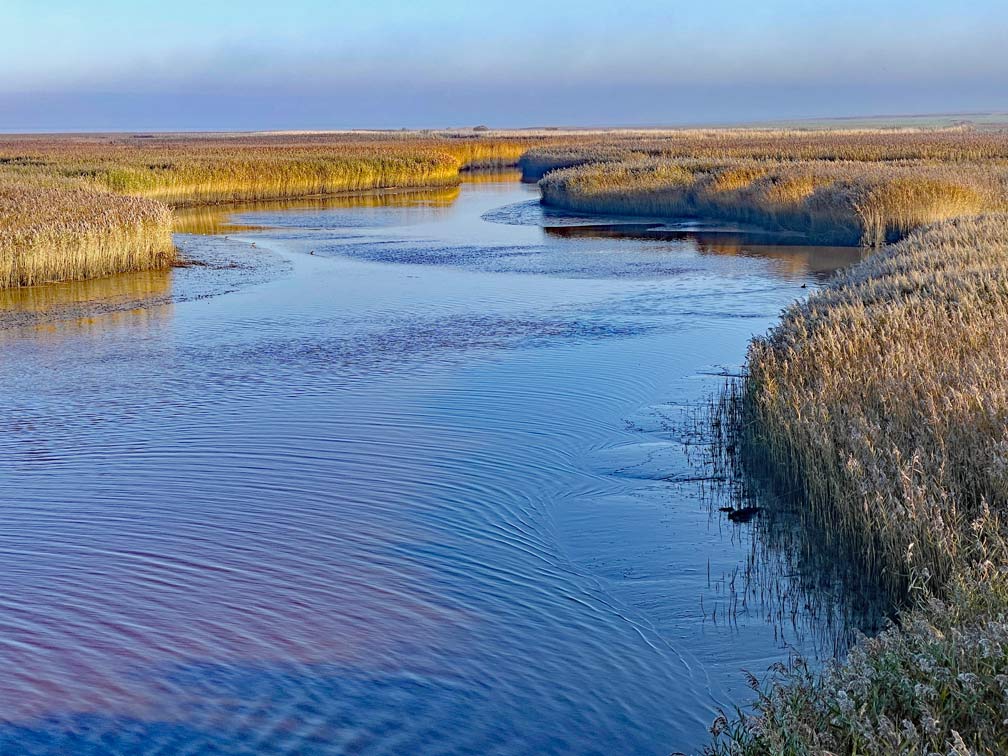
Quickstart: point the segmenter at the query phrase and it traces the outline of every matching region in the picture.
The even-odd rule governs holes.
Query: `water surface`
[[[729,523],[712,507],[684,451],[683,420],[743,357],[748,337],[767,329],[780,309],[858,253],[754,245],[744,240],[597,229],[567,230],[535,210],[534,188],[502,181],[465,184],[460,190],[240,209],[227,227],[213,214],[195,214],[185,231],[222,232],[233,255],[271,255],[270,275],[197,296],[199,270],[122,278],[129,291],[179,294],[128,311],[1,330],[0,386],[0,752],[44,754],[659,753],[699,748],[716,707],[748,700],[742,667],[760,672],[795,646],[815,652],[818,642],[766,595],[740,589],[754,549],[751,529]],[[5,302],[7,308],[36,308],[92,291],[73,287]],[[178,242],[198,256],[207,238],[184,232]]]

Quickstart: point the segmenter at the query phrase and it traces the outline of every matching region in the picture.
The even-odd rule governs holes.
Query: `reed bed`
[[[747,223],[799,235],[823,244],[879,246],[897,240],[914,229],[948,218],[1008,209],[1008,166],[955,163],[827,161],[783,161],[763,159],[632,158],[622,161],[607,161],[551,171],[540,182],[543,203],[576,211],[661,218],[674,217],[704,217]]]
[[[0,139],[0,287],[26,286],[52,281],[85,279],[120,272],[166,267],[176,260],[171,242],[171,208],[260,200],[285,199],[352,192],[423,187],[456,187],[461,169],[514,166],[519,156],[532,146],[547,144],[558,137],[461,132],[441,134],[288,134],[187,136],[183,135],[29,136]]]
[[[0,183],[0,288],[26,286],[55,281],[98,277],[119,272],[167,268],[175,262],[176,251],[171,236],[171,214],[164,205],[147,199],[122,196],[79,187],[54,185],[27,186]]]
[[[581,209],[638,214],[707,213],[808,234],[828,243],[880,243],[940,217],[1000,208],[1008,146],[1001,132],[965,128],[825,131],[776,130],[580,131],[503,131],[284,133],[273,134],[25,136],[0,138],[0,175],[8,208],[0,227],[6,274],[0,285],[11,286],[64,278],[81,278],[169,263],[173,253],[165,247],[164,207],[183,207],[390,189],[455,186],[464,169],[521,165],[524,175],[550,173],[544,184],[545,200]],[[52,210],[40,213],[29,210],[41,204]],[[136,198],[157,201],[162,207],[141,203]]]
[[[653,218],[702,217],[756,225],[831,243],[886,247],[785,311],[777,328],[751,344],[744,378],[729,384],[711,416],[716,444],[749,478],[768,482],[774,492],[763,505],[786,501],[815,540],[815,554],[843,565],[837,574],[854,589],[880,593],[879,605],[909,606],[889,629],[856,645],[846,660],[817,673],[800,660],[779,667],[765,686],[753,678],[758,697],[754,711],[716,720],[710,754],[998,754],[1008,752],[1008,539],[1002,513],[1008,501],[1008,220],[1008,142],[1005,132],[955,129],[938,131],[780,132],[691,132],[657,138],[636,136],[533,149],[520,161],[525,179],[539,179],[543,202],[572,210]]]
[[[1008,141],[1000,128],[980,129],[962,126],[940,129],[893,129],[823,130],[739,129],[687,129],[669,132],[643,132],[569,135],[562,143],[534,147],[522,156],[519,163],[525,181],[537,181],[553,170],[603,162],[631,162],[638,159],[653,158],[669,161],[684,158],[715,160],[817,161],[981,163],[1008,161]]]
[[[460,169],[515,165],[520,155],[534,145],[547,143],[545,138],[478,135],[426,136],[411,133],[403,135],[319,135],[195,136],[25,137],[0,141],[0,169],[26,176],[46,176],[73,180],[116,192],[154,198],[173,206],[298,197],[391,188],[432,187],[458,184]]]
[[[830,538],[830,551],[845,555],[855,569],[877,577],[892,590],[925,597],[892,628],[855,648],[847,661],[817,676],[801,663],[779,668],[779,678],[760,691],[755,714],[717,721],[712,754],[908,753],[996,754],[1008,752],[1008,562],[1002,513],[1008,500],[1008,216],[997,214],[947,221],[917,232],[847,271],[817,293],[785,310],[780,324],[750,346],[747,375],[723,397],[717,417],[729,444],[753,473],[770,477],[800,505],[805,516]]]

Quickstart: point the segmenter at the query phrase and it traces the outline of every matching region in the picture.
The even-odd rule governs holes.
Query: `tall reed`
[[[876,640],[862,643],[847,662],[819,676],[799,665],[783,670],[776,684],[761,692],[756,715],[721,721],[714,752],[746,754],[866,753],[1003,753],[1008,746],[1008,553],[1003,513],[1008,502],[1008,215],[950,220],[918,232],[862,262],[783,314],[780,324],[750,346],[747,375],[721,409],[744,463],[756,474],[768,475],[798,500],[809,519],[832,538],[832,550],[895,588],[932,596]]]
[[[171,213],[167,208],[264,199],[282,199],[379,189],[458,185],[462,168],[513,165],[529,146],[548,144],[553,137],[493,133],[413,134],[341,134],[80,136],[72,137],[33,136],[0,138],[0,287],[24,286],[59,280],[84,279],[119,272],[165,267],[173,262],[176,254],[171,244]]]
[[[1008,168],[964,163],[939,164],[837,161],[787,161],[744,159],[651,158],[601,162],[552,171],[539,182],[543,203],[575,211],[653,217],[701,217],[744,222],[802,235],[819,243],[882,246],[915,229],[939,220],[994,210],[1008,209]]]
[[[98,277],[118,272],[166,268],[175,261],[176,252],[171,235],[171,213],[165,206],[154,201],[75,187],[7,185],[0,183],[0,288],[26,286],[53,281]]]

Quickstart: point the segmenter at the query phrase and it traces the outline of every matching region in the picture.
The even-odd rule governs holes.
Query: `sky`
[[[0,131],[219,130],[495,126],[683,125],[890,114],[1008,111],[1008,4],[1002,0],[856,0],[818,3],[805,0],[598,1],[590,0],[430,0],[426,2],[313,0],[177,0],[147,3],[142,0],[0,0],[4,45],[0,47]]]

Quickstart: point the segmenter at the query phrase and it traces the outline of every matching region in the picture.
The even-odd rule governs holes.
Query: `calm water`
[[[270,259],[272,275],[222,294],[52,325],[0,331],[0,754],[665,753],[699,748],[716,706],[749,700],[741,668],[759,670],[814,641],[766,602],[731,591],[753,553],[752,531],[712,512],[684,454],[676,418],[718,386],[717,374],[741,361],[748,337],[769,327],[779,310],[856,251],[752,247],[734,237],[557,230],[565,219],[543,216],[531,188],[512,182],[471,183],[447,192],[317,203],[287,210],[241,211],[227,243],[240,253]],[[200,270],[123,284],[162,290],[198,286]],[[196,249],[207,240],[182,234],[180,244]]]

